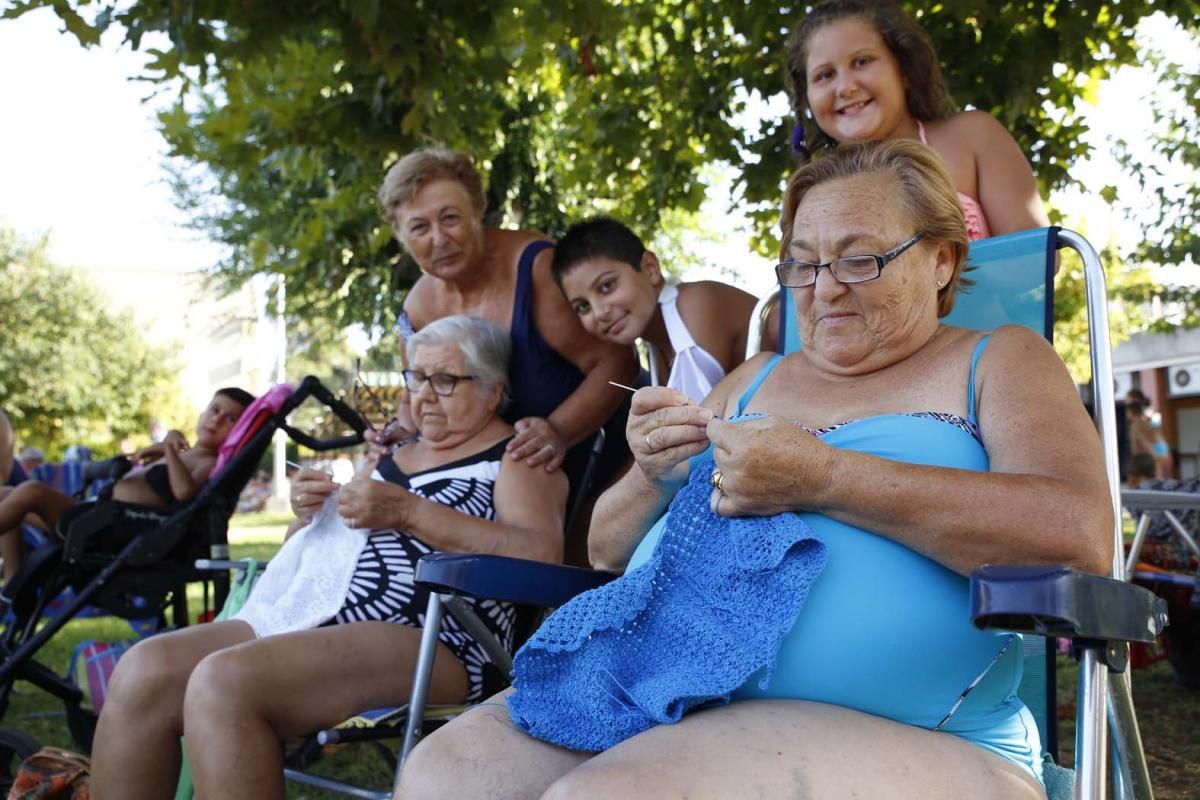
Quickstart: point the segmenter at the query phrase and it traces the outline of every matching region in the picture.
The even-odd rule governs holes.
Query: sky
[[[221,250],[185,229],[183,215],[174,208],[161,166],[165,147],[156,130],[152,105],[141,102],[151,88],[130,78],[138,74],[146,56],[120,46],[120,30],[107,32],[100,46],[84,50],[62,27],[49,9],[41,9],[0,25],[0,110],[0,221],[26,236],[49,235],[53,260],[137,283],[139,273],[201,270],[218,260]],[[1089,110],[1089,140],[1096,148],[1093,158],[1074,167],[1089,186],[1098,188],[1110,183],[1129,188],[1125,196],[1135,196],[1131,184],[1107,154],[1109,138],[1122,135],[1137,142],[1150,126],[1150,111],[1143,99],[1153,88],[1139,70],[1126,68],[1102,91],[1097,108]],[[760,296],[773,287],[770,262],[748,254],[735,214],[728,213],[728,185],[715,187],[707,211],[725,242],[711,247],[706,258],[719,268],[693,270],[685,278],[714,277],[730,281],[730,269],[741,274],[740,285]],[[1128,250],[1136,240],[1137,227],[1117,209],[1110,209],[1097,197],[1069,191],[1052,198],[1099,248],[1112,237]],[[1170,25],[1149,25],[1142,34],[1176,52],[1196,52],[1191,42],[1174,43]]]
[[[0,127],[0,220],[27,236],[50,234],[52,258],[59,263],[99,269],[192,271],[208,266],[220,257],[220,250],[183,228],[183,215],[175,209],[161,167],[165,145],[157,133],[151,108],[141,102],[149,85],[128,80],[139,72],[146,56],[120,47],[121,34],[113,29],[105,35],[100,46],[84,50],[71,35],[60,33],[61,25],[50,9],[41,9],[14,20],[0,20],[0,107],[4,120]]]

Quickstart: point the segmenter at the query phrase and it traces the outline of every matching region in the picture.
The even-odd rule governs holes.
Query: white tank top
[[[666,385],[686,395],[695,402],[701,402],[725,375],[724,369],[713,356],[696,344],[680,316],[676,304],[679,289],[674,285],[668,284],[663,286],[658,299],[670,341],[675,356]]]

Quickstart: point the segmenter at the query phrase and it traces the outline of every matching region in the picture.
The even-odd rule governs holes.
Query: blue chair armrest
[[[1110,578],[1083,573],[1066,567],[988,566],[976,570],[970,578],[971,618],[976,627],[983,629],[994,628],[1061,638],[1138,642],[1152,642],[1167,624],[1167,603],[1147,589]]]
[[[478,597],[534,606],[557,607],[583,591],[603,585],[617,576],[604,572],[507,557],[470,554],[437,553],[423,556],[418,563],[415,575],[415,584],[437,592]]]

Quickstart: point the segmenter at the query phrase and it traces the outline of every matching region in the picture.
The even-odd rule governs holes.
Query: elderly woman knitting
[[[700,406],[665,388],[637,392],[627,434],[637,465],[601,498],[595,512],[591,553],[595,564],[625,576],[560,608],[515,658],[515,690],[504,701],[470,712],[417,747],[405,772],[402,797],[736,797],[1043,798],[1036,724],[1014,693],[1022,662],[1018,636],[975,630],[969,622],[966,574],[985,563],[1067,563],[1099,574],[1110,565],[1112,516],[1098,439],[1063,365],[1045,341],[1024,328],[1003,327],[987,335],[941,324],[961,283],[967,236],[954,189],[938,156],[920,143],[901,140],[844,147],[793,175],[785,195],[780,282],[793,293],[804,349],[784,357],[762,354],[733,371]]]
[[[419,439],[389,452],[341,488],[322,473],[301,470],[292,486],[292,505],[298,516],[290,537],[233,620],[197,626],[145,640],[119,662],[99,724],[94,746],[93,795],[101,800],[172,797],[180,763],[179,736],[184,733],[197,794],[207,799],[284,797],[280,740],[334,724],[364,709],[400,705],[408,696],[428,594],[410,583],[416,560],[433,551],[482,552],[549,561],[560,560],[567,481],[561,470],[546,471],[503,456],[514,429],[498,416],[507,399],[506,377],[511,346],[507,332],[485,320],[455,315],[428,324],[408,342],[406,380]],[[488,696],[508,682],[477,640],[449,619],[441,634],[430,694],[431,702],[461,702]],[[506,604],[484,603],[478,607],[485,626],[511,648],[514,609]]]

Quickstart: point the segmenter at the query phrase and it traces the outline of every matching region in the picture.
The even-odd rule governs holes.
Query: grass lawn
[[[1170,667],[1165,661],[1133,673],[1134,697],[1156,797],[1160,800],[1193,800],[1200,797],[1200,692],[1187,692],[1176,684]],[[77,750],[69,735],[62,706],[32,685],[18,683],[4,724],[21,730],[43,743]],[[313,766],[312,771],[378,789],[390,788],[391,770],[375,747],[359,745],[333,752]],[[234,516],[230,531],[231,553],[234,558],[251,557],[269,560],[281,542],[290,514],[263,513]],[[64,672],[76,643],[89,639],[109,641],[128,639],[133,635],[127,622],[111,618],[73,620],[44,648],[39,659],[55,669]],[[1077,669],[1068,657],[1060,656],[1058,683],[1059,720],[1064,763],[1069,763],[1073,740]],[[289,783],[288,798],[322,800],[340,796]],[[188,593],[192,609],[202,606],[199,586]],[[388,742],[393,751],[399,742]]]

